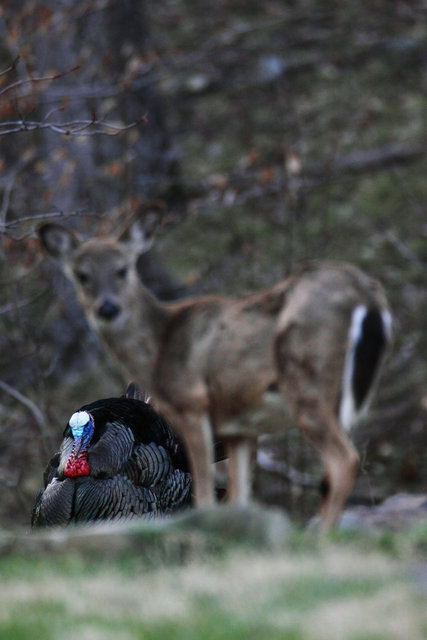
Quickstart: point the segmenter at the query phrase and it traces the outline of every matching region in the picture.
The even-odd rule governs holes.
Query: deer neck
[[[144,289],[139,292],[138,298],[132,299],[129,304],[126,322],[119,327],[109,326],[103,326],[100,332],[101,339],[121,369],[127,380],[135,380],[141,388],[148,392],[151,388],[152,371],[158,355],[164,328],[170,315],[169,307],[155,298],[151,293]]]

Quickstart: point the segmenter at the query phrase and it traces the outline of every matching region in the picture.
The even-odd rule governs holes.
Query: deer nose
[[[98,316],[102,318],[107,320],[111,320],[115,318],[120,312],[120,307],[113,302],[109,300],[104,300],[98,309]]]

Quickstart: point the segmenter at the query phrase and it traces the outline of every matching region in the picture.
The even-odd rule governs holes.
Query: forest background
[[[55,2],[3,1],[0,10],[0,501],[0,526],[26,525],[47,459],[56,450],[69,415],[87,401],[122,393],[125,384],[87,326],[69,284],[42,253],[35,232],[41,221],[61,219],[86,236],[104,233],[140,209],[147,212],[147,226],[156,226],[156,245],[143,260],[148,285],[163,299],[213,291],[236,295],[268,286],[308,259],[350,260],[383,281],[395,318],[395,342],[371,416],[353,437],[362,455],[362,468],[352,501],[372,504],[398,491],[425,492],[427,473],[426,313],[427,215],[426,207],[427,3],[421,0],[385,2],[219,0],[214,6],[203,1],[167,0],[161,2],[92,0]],[[266,503],[284,504],[294,516],[303,519],[317,497],[318,467],[299,435],[291,430],[270,447],[275,466],[256,469],[255,494]]]

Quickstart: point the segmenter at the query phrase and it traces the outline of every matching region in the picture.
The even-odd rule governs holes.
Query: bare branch
[[[416,264],[418,266],[422,266],[423,264],[416,254],[390,229],[384,233],[385,239],[391,244],[406,261]]]
[[[13,190],[14,185],[15,181],[16,173],[15,171],[11,176],[7,182],[5,186],[3,199],[0,211],[0,229],[4,227],[5,225],[7,214],[9,207],[11,194]]]
[[[24,131],[31,131],[43,129],[47,129],[63,135],[72,136],[87,136],[102,135],[115,136],[141,125],[147,122],[147,117],[144,115],[137,120],[127,125],[120,125],[96,119],[86,120],[79,120],[61,123],[30,121],[23,120],[4,122],[0,122],[0,136],[8,135]]]
[[[25,307],[30,305],[36,300],[40,298],[46,293],[46,289],[38,294],[34,296],[23,299],[18,301],[14,301],[5,305],[0,306],[0,315],[4,314],[8,314]]]
[[[66,212],[62,211],[50,212],[25,216],[0,224],[0,234],[7,234],[16,241],[21,241],[33,235],[33,228],[20,235],[11,234],[10,232],[18,228],[25,223],[34,223],[45,220],[62,218],[66,220],[74,217],[87,216],[98,218],[103,218],[105,214],[96,214],[92,212],[88,213],[85,209],[82,209],[71,212]]]
[[[20,56],[17,56],[10,66],[7,68],[1,71],[0,72],[0,77],[12,71],[14,71],[20,59]]]
[[[266,449],[259,449],[257,452],[257,466],[264,471],[276,474],[289,481],[291,484],[306,487],[313,487],[317,486],[318,481],[311,475],[307,473],[303,473],[295,469],[283,461],[274,460],[272,452]]]
[[[395,144],[364,150],[357,150],[351,153],[336,158],[330,161],[326,160],[322,160],[306,164],[304,168],[306,174],[312,177],[320,177],[328,175],[334,176],[344,173],[357,173],[379,169],[406,163],[417,159],[424,156],[426,152],[424,141],[410,144]]]
[[[46,430],[47,420],[42,412],[32,400],[22,394],[17,390],[5,382],[0,379],[0,389],[7,393],[13,397],[30,410],[41,432],[44,433]]]
[[[6,86],[4,89],[0,90],[0,97],[10,91],[26,85],[36,83],[49,81],[58,79],[76,71],[80,68],[80,64],[71,69],[63,72],[58,73],[45,76],[35,77],[31,77],[19,80]],[[14,69],[19,58],[17,58],[10,68],[1,73],[6,73]]]
[[[20,225],[27,222],[36,222],[40,220],[44,220],[50,218],[68,218],[82,215],[86,215],[83,209],[72,212],[68,212],[60,211],[44,213],[40,214],[36,214],[29,216],[23,216],[18,219],[10,221],[4,224],[4,228],[15,228]]]

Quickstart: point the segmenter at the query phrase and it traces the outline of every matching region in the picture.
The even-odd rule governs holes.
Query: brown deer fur
[[[180,434],[187,447],[193,474],[196,505],[213,504],[213,434],[225,441],[229,460],[230,499],[243,504],[249,499],[251,443],[258,434],[285,427],[288,415],[320,454],[324,465],[321,526],[325,531],[335,524],[354,482],[358,467],[358,456],[346,433],[368,404],[390,335],[391,321],[386,300],[380,285],[354,266],[343,263],[315,263],[267,290],[237,298],[210,295],[166,303],[159,302],[140,282],[136,268],[137,257],[148,248],[141,227],[135,222],[124,238],[97,238],[82,242],[68,229],[58,224],[45,224],[39,232],[44,247],[59,263],[74,283],[87,318],[126,375],[152,396],[154,404]],[[366,380],[363,401],[356,406],[354,384],[356,368]]]

